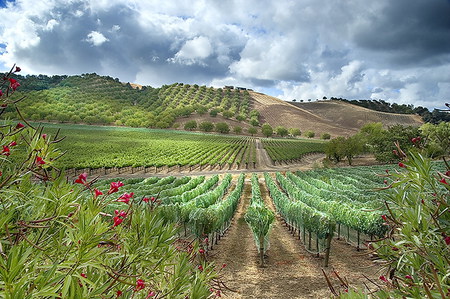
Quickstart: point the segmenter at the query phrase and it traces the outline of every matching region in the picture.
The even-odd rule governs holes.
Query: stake
[[[332,238],[333,237],[332,234],[329,234],[326,241],[325,260],[324,258],[324,267],[328,267],[330,251]]]

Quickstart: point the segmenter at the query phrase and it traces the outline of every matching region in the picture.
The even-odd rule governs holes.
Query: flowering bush
[[[133,193],[119,194],[122,182],[111,182],[109,190],[94,189],[86,174],[82,174],[73,182],[68,182],[59,170],[52,165],[61,154],[56,148],[58,137],[42,134],[43,128],[35,128],[25,121],[11,122],[3,120],[0,127],[0,284],[0,298],[36,298],[41,297],[64,298],[149,298],[153,297],[186,298],[207,298],[211,293],[208,283],[216,276],[211,266],[203,264],[202,271],[198,269],[199,258],[196,254],[178,250],[172,245],[175,241],[175,228],[164,223],[145,200],[133,199]],[[21,69],[14,68],[4,79],[0,100],[2,109],[17,104],[8,98],[21,84],[7,76]],[[118,210],[111,214],[107,213],[109,206],[118,202],[126,206],[126,210]],[[18,119],[21,112],[17,109]]]

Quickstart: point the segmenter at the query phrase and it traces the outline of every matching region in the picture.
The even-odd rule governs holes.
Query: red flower
[[[386,276],[381,275],[379,278],[380,280],[384,282],[388,282],[388,280],[384,277]]]
[[[408,275],[405,275],[406,280],[407,279],[411,279],[412,281],[412,276]]]
[[[9,147],[12,147],[17,145],[16,141],[12,141],[9,145]]]
[[[203,266],[201,265],[199,265],[198,268],[200,271],[203,271]]]
[[[227,266],[224,262],[224,264],[222,264],[222,269],[226,267]]]
[[[444,239],[445,243],[448,245],[450,245],[450,236],[445,236]]]
[[[156,295],[153,291],[150,291],[147,296],[146,299],[147,299]]]
[[[103,195],[102,191],[101,191],[96,188],[94,189],[95,195],[94,193],[94,198],[96,198],[101,195]]]
[[[20,72],[21,70],[21,68],[17,66],[16,67],[14,72]]]
[[[36,159],[36,164],[39,165],[43,165],[47,163],[44,161],[42,157],[37,156]]]
[[[47,135],[48,134],[42,134],[42,138],[45,139],[46,139]]]
[[[156,199],[155,197],[151,197],[150,199],[153,203],[154,201],[155,203]]]
[[[113,218],[114,223],[113,227],[114,225],[114,227],[120,225],[123,221],[123,219],[117,216]]]
[[[385,215],[381,215],[381,218],[385,221],[387,221],[387,216]]]
[[[13,90],[16,90],[18,86],[19,88],[20,84],[17,80],[16,80],[12,78],[9,78],[10,86]]]
[[[388,181],[386,180],[383,181],[384,184],[388,184]]]
[[[394,149],[393,152],[394,155],[398,156],[398,151]]]
[[[16,126],[15,128],[18,129],[25,127],[22,123],[19,122]]]
[[[10,148],[7,146],[3,146],[3,152],[2,150],[1,155],[9,156],[10,154]]]
[[[400,162],[399,161],[398,166],[402,168],[406,168],[406,165],[404,163]]]
[[[87,173],[83,173],[81,174],[77,177],[79,178],[74,181],[74,182],[80,184],[84,184],[82,185],[86,184],[87,178]]]
[[[128,204],[130,200],[133,196],[135,194],[132,192],[130,193],[125,193],[121,196],[119,198],[117,201],[119,202],[123,202],[127,204]]]
[[[135,291],[139,291],[145,288],[145,281],[141,279],[138,279],[136,282],[136,284]]]
[[[82,277],[87,278],[87,275],[85,273],[81,273],[81,275]]]
[[[121,296],[122,295],[122,291],[120,290],[119,289],[116,293],[117,297]]]
[[[199,253],[202,254],[206,253],[205,252],[205,250],[203,249],[199,249]]]
[[[113,193],[118,192],[119,188],[123,186],[124,184],[120,181],[116,182],[111,182],[109,192],[108,190],[108,194],[112,194]]]
[[[443,178],[439,181],[444,184],[448,184],[445,179],[446,178]]]
[[[145,197],[141,200],[147,203],[150,201],[150,198]]]
[[[116,216],[124,218],[127,216],[127,213],[124,211],[123,210],[119,212],[119,210],[115,210],[114,212]]]

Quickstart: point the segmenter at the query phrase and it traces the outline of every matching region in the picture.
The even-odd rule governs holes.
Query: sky
[[[229,85],[245,87],[287,100],[303,100],[336,97],[351,99],[381,99],[393,103],[439,108],[450,101],[450,0],[258,0],[131,1],[127,0],[0,0],[0,70],[7,70],[15,63],[21,67],[24,74],[68,74],[96,73],[117,78],[123,81],[156,87],[177,82],[218,87]]]

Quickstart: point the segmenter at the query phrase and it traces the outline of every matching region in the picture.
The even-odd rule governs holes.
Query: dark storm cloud
[[[184,1],[70,0],[19,0],[0,10],[0,59],[7,68],[17,61],[25,72],[51,74],[77,74],[90,72],[117,77],[122,81],[155,86],[176,82],[193,83],[218,86],[235,85],[280,92],[275,95],[285,99],[302,99],[338,96],[349,98],[380,98],[393,102],[438,106],[450,91],[450,1],[438,0],[398,0],[360,1],[316,0],[210,1],[202,0]]]
[[[450,62],[450,2],[441,0],[397,0],[388,2],[382,10],[374,14],[368,16],[366,24],[359,29],[355,36],[355,42],[360,46],[366,49],[381,52],[389,57],[389,62],[402,65],[410,65],[417,66],[418,63],[425,65],[435,65]]]

